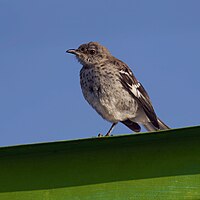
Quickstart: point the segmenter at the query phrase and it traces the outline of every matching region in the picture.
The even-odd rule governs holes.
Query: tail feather
[[[167,126],[161,119],[157,118],[159,126],[159,129],[154,126],[151,122],[145,123],[147,124],[143,124],[143,125],[147,131],[151,131],[164,130],[170,129],[171,128]]]
[[[161,119],[157,118],[159,124],[160,130],[166,130],[171,128],[165,124]]]
[[[144,124],[143,125],[147,131],[153,132],[151,131],[157,131],[158,129],[150,122],[148,122]]]

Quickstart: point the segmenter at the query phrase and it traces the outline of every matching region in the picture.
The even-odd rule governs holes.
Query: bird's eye
[[[91,50],[88,52],[92,55],[96,54],[95,53],[95,50]]]
[[[84,52],[85,50],[85,48],[83,47],[79,49],[81,50],[79,51]]]

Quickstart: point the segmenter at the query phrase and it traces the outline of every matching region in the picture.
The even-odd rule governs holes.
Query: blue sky
[[[114,1],[104,0],[98,1],[88,0],[82,1],[50,0],[36,1],[24,0],[0,0],[0,133],[0,146],[73,139],[77,138],[94,137],[100,132],[105,133],[111,125],[104,120],[87,104],[82,95],[79,83],[79,71],[81,67],[72,55],[64,54],[67,49],[77,47],[81,44],[91,41],[97,41],[106,46],[114,56],[126,62],[130,67],[149,93],[157,114],[164,121],[173,128],[198,125],[200,120],[200,94],[199,90],[200,82],[200,19],[200,0],[170,0],[166,1],[154,0],[136,0]],[[118,125],[112,133],[116,134],[129,133],[132,132],[123,125]]]

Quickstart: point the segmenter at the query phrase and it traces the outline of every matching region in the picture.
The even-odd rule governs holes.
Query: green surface
[[[0,148],[0,199],[17,199],[21,200],[28,199],[47,200],[82,199],[124,199],[200,199],[200,127],[192,127],[190,128],[179,129],[154,133],[136,134],[103,138],[96,138],[68,141],[49,143],[7,147]]]

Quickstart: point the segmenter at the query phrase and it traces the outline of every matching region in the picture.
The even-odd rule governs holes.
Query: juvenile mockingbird
[[[96,42],[89,42],[88,44],[83,44],[77,49],[71,49],[67,50],[67,53],[71,53],[75,55],[78,60],[83,66],[80,72],[80,82],[83,94],[85,98],[88,102],[103,118],[112,123],[113,124],[105,136],[109,136],[115,125],[119,122],[124,124],[133,131],[138,132],[142,129],[138,123],[142,124],[148,131],[151,131],[169,129],[169,127],[157,117],[154,110],[148,95],[141,83],[136,79],[131,70],[125,63],[111,55],[108,49]]]

